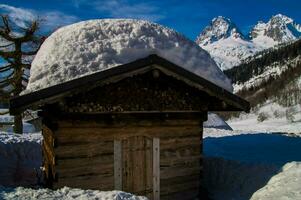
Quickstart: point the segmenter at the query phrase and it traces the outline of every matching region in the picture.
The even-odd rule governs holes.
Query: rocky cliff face
[[[196,41],[198,44],[204,46],[209,45],[222,39],[225,39],[229,37],[240,38],[244,38],[242,34],[234,23],[232,23],[230,19],[220,16],[215,18],[211,21],[211,22],[201,33],[198,37]]]
[[[261,22],[254,26],[254,28],[252,29],[250,34],[253,40],[259,37],[267,37],[273,40],[277,43],[282,43],[289,42],[296,39],[300,37],[301,35],[300,25],[294,22],[294,20],[284,15],[280,14],[273,16],[272,17],[267,23]]]

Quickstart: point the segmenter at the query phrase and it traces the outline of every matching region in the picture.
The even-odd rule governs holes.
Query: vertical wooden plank
[[[141,136],[136,136],[138,137],[134,137],[133,144],[131,147],[131,154],[133,157],[132,162],[133,166],[132,170],[133,174],[132,181],[133,189],[133,193],[139,195],[145,195],[146,188],[146,180],[145,153],[145,137]]]
[[[115,190],[122,190],[122,144],[120,140],[114,140],[114,186]]]
[[[201,154],[199,163],[200,167],[199,181],[198,183],[199,187],[198,196],[200,198],[204,195],[203,193],[203,189],[201,187],[203,179],[203,155],[202,157],[203,153],[203,122],[201,122],[200,125],[200,156]]]
[[[160,198],[160,139],[158,138],[153,138],[153,200],[159,200]]]
[[[145,162],[146,172],[146,190],[147,192],[145,196],[149,199],[152,200],[153,198],[153,148],[152,144],[153,142],[153,138],[146,138],[146,145],[145,158],[146,164]]]
[[[131,190],[130,181],[130,171],[131,165],[130,167],[131,162],[130,158],[129,145],[130,147],[129,140],[127,139],[122,141],[122,191],[130,192],[129,191]]]

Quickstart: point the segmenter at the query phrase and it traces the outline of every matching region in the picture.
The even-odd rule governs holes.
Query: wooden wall
[[[202,154],[201,150],[202,134],[202,123],[205,119],[206,114],[205,112],[198,116],[194,115],[190,117],[183,115],[183,117],[171,118],[169,114],[157,119],[142,119],[122,120],[115,116],[111,116],[111,120],[100,120],[96,117],[99,120],[84,120],[80,117],[71,119],[67,118],[58,120],[56,130],[52,131],[43,125],[44,145],[45,152],[44,157],[46,170],[46,174],[54,173],[52,177],[46,176],[50,179],[53,178],[53,188],[59,188],[64,186],[77,187],[85,189],[114,190],[114,140],[122,140],[134,136],[145,136],[160,139],[160,193],[161,199],[192,199],[198,196],[199,188],[199,184],[202,168],[201,164]]]
[[[53,131],[50,129],[45,125],[43,125],[42,128],[43,141],[42,145],[43,161],[43,166],[45,169],[45,176],[47,181],[47,185],[50,186],[51,186],[52,182],[56,179],[55,174],[56,176],[55,169],[56,161],[56,157],[54,149],[55,145],[55,137]]]

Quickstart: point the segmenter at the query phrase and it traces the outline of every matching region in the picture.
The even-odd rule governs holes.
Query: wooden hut
[[[76,187],[86,189],[113,190],[121,190],[138,195],[144,195],[152,199],[196,199],[200,193],[200,186],[202,179],[202,136],[203,128],[202,123],[206,120],[208,111],[249,111],[249,103],[216,85],[156,55],[151,55],[145,58],[120,66],[34,92],[12,99],[10,103],[11,114],[19,113],[26,109],[41,109],[40,115],[43,119],[43,151],[44,165],[47,182],[51,188],[59,188],[65,186]]]

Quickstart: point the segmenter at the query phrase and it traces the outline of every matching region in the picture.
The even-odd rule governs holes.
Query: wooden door
[[[150,199],[159,199],[159,157],[159,139],[154,139],[144,136],[133,136],[118,142],[115,140],[115,148],[114,152],[115,156],[115,189],[120,189],[124,191],[132,193],[136,195],[141,195],[146,196]]]

